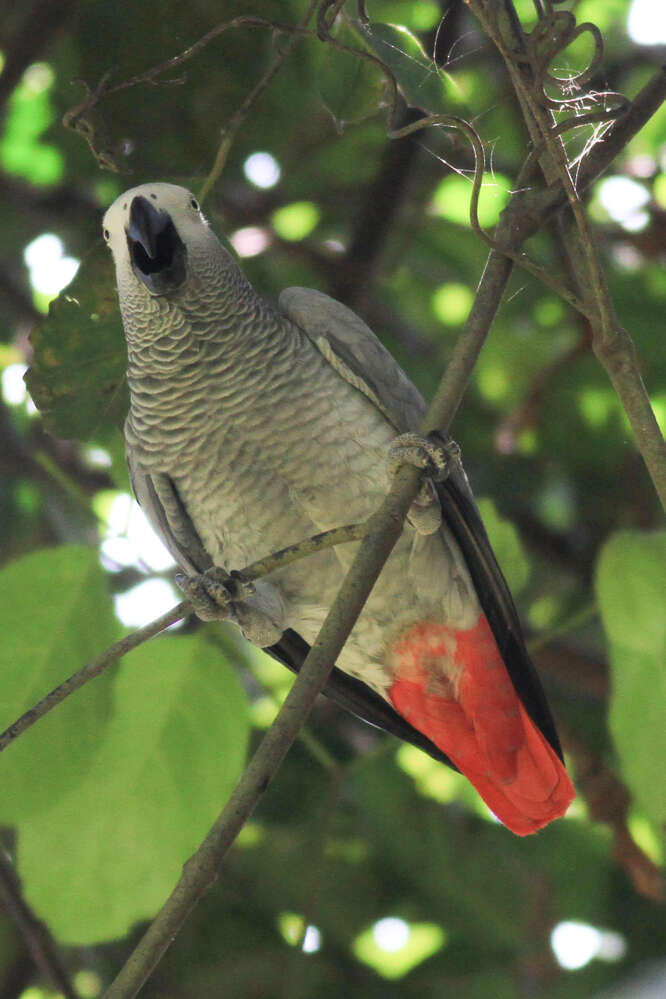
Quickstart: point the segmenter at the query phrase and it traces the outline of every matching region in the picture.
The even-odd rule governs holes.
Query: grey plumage
[[[276,309],[259,297],[206,223],[189,191],[157,182],[126,191],[105,214],[104,231],[113,253],[127,346],[131,407],[126,423],[127,456],[135,495],[183,570],[191,576],[215,565],[236,570],[285,546],[327,529],[366,519],[378,507],[388,487],[387,453],[398,435],[417,430],[425,409],[421,396],[368,327],[349,309],[318,292],[300,288],[286,289]],[[454,655],[457,642],[487,618],[514,687],[532,719],[557,755],[561,753],[547,703],[526,653],[512,601],[493,556],[461,465],[454,461],[449,478],[436,488],[428,483],[370,597],[341,655],[327,691],[363,716],[416,743],[441,760],[447,755],[393,709],[391,690],[399,670],[399,638],[424,623],[451,637],[450,654],[440,648],[424,693],[455,697],[462,670]],[[235,616],[247,637],[296,669],[317,634],[357,546],[354,542],[321,552],[258,581],[255,594],[235,608]]]
[[[110,231],[128,347],[128,377],[132,403],[126,426],[127,453],[135,493],[180,565],[188,572],[200,571],[211,562],[232,570],[314,533],[367,517],[379,504],[388,486],[386,467],[388,445],[399,432],[416,429],[425,407],[422,398],[369,328],[348,309],[319,292],[292,288],[282,293],[279,312],[257,296],[182,189],[156,183],[129,192],[108,211],[104,225]],[[469,574],[449,532],[423,539],[409,528],[393,556],[394,573],[385,572],[339,664],[383,694],[391,680],[383,655],[386,639],[410,612],[433,612],[446,603],[448,620],[460,627],[472,624],[479,609]],[[350,544],[315,556],[257,584],[256,605],[275,616],[275,641],[286,627],[312,643],[356,547]],[[188,252],[188,279],[174,299],[153,295],[134,277],[124,232],[133,198],[142,193],[174,219]],[[401,584],[410,578],[410,591]]]

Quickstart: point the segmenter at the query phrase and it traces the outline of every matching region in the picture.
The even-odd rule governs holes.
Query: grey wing
[[[279,297],[279,306],[289,319],[302,329],[341,376],[370,399],[382,412],[399,433],[418,431],[426,410],[426,405],[420,393],[390,353],[366,324],[351,310],[331,297],[312,289],[293,287],[284,290]],[[449,475],[460,491],[474,504],[474,499],[461,463],[457,463]]]
[[[425,404],[423,398],[389,352],[365,323],[350,309],[325,294],[311,289],[293,287],[284,290],[279,299],[279,306],[289,319],[303,330],[327,360],[343,378],[369,398],[383,413],[398,433],[417,430],[425,412]]]
[[[170,477],[162,473],[149,473],[128,456],[128,462],[132,487],[135,497],[155,530],[170,552],[184,571],[191,574],[203,572],[213,564],[198,535],[173,482]]]

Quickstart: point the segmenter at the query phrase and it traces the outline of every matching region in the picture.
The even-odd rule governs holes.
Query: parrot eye
[[[191,207],[196,211],[200,210],[199,209],[199,205],[196,199],[192,198],[190,202]]]
[[[110,238],[110,234],[109,230],[105,228],[104,230],[103,228],[103,236],[104,238],[107,243]]]

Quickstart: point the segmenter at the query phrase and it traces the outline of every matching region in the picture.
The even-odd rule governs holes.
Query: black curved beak
[[[135,274],[146,286],[153,296],[165,295],[176,290],[186,279],[186,249],[169,214],[154,207],[149,200],[141,196],[136,196],[131,203],[127,239],[131,262]]]

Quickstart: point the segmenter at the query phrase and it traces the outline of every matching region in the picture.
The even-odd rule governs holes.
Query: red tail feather
[[[388,694],[396,710],[440,748],[471,782],[489,807],[504,824],[519,836],[533,833],[564,813],[574,796],[572,783],[556,753],[526,712],[516,693],[485,616],[481,615],[473,629],[456,631],[434,622],[425,622],[410,629],[393,647],[398,673]]]

